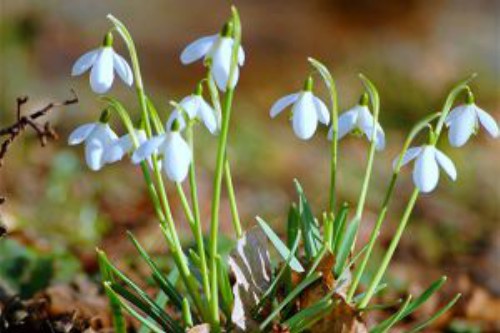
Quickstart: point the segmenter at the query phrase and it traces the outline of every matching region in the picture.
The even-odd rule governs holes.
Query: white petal
[[[477,116],[481,124],[485,129],[493,138],[497,138],[499,135],[499,128],[497,123],[495,119],[490,115],[486,112],[480,108],[476,106],[475,111],[476,109]]]
[[[385,147],[385,134],[382,128],[378,123],[376,126],[376,138],[375,136],[376,149],[379,151],[383,150]]]
[[[316,130],[317,126],[318,119],[315,104],[314,106],[313,96],[311,92],[303,92],[297,100],[294,105],[292,109],[292,122],[294,131],[297,136],[301,139],[306,140],[312,137]]]
[[[131,69],[129,65],[125,59],[121,56],[115,52],[113,50],[113,53],[114,67],[120,78],[130,87],[133,83],[133,74]]]
[[[171,128],[174,121],[174,120],[178,120],[179,124],[179,130],[183,130],[185,128],[186,124],[183,114],[184,113],[177,109],[175,109],[170,115],[166,123],[166,127],[167,131],[170,131]]]
[[[165,142],[165,135],[161,135],[152,138],[149,140],[140,145],[140,147],[133,153],[132,157],[132,161],[134,164],[138,164],[149,157],[158,150],[161,145]]]
[[[240,46],[238,52],[238,62],[239,66],[243,66],[246,58],[245,53],[241,45]]]
[[[435,148],[431,146],[425,146],[415,162],[415,167],[413,171],[413,178],[415,185],[421,192],[426,193],[430,192],[435,189],[438,183],[439,177],[439,171],[438,166],[435,155]]]
[[[217,40],[218,36],[216,33],[216,35],[206,36],[198,39],[190,44],[185,48],[181,54],[180,59],[183,64],[188,64],[193,62],[201,58],[207,54],[215,41]]]
[[[104,159],[103,159],[105,148],[104,143],[97,139],[90,139],[85,146],[85,156],[86,162],[88,166],[91,170],[96,171],[100,170],[104,164]]]
[[[105,155],[105,163],[113,163],[118,161],[122,159],[124,155],[132,151],[133,147],[133,143],[130,134],[126,134],[117,140],[107,148]]]
[[[338,123],[338,128],[337,139],[339,140],[354,129],[357,121],[358,113],[355,109],[352,109],[345,112],[339,116]],[[332,128],[329,134],[329,138],[332,139],[333,128]]]
[[[328,125],[330,121],[330,115],[328,109],[322,100],[314,96],[313,98],[317,113],[318,119],[322,124]]]
[[[76,145],[81,143],[86,140],[91,133],[95,128],[96,124],[95,123],[91,123],[89,124],[85,124],[78,127],[71,133],[68,139],[68,144],[71,145]]]
[[[99,49],[95,49],[88,52],[79,57],[72,67],[72,71],[71,75],[73,76],[77,76],[82,74],[90,68],[94,63],[94,62],[98,55],[99,51]]]
[[[163,164],[164,162],[164,169],[169,179],[175,182],[182,182],[187,176],[192,157],[190,148],[178,132],[168,133],[168,137],[163,151],[164,155]]]
[[[212,56],[212,74],[216,83],[218,87],[221,91],[225,91],[228,85],[231,64],[231,60],[233,40],[231,38],[223,37],[218,41],[218,43],[215,47],[214,52]],[[232,85],[235,83],[233,80]]]
[[[270,111],[270,114],[271,118],[274,118],[286,108],[290,105],[296,101],[300,94],[301,93],[295,93],[288,95],[281,98],[276,101],[273,105]]]
[[[452,109],[445,119],[445,123],[448,127],[452,121],[466,109],[467,105],[463,104]]]
[[[215,134],[217,130],[217,124],[216,111],[205,101],[200,97],[200,106],[198,110],[198,117],[202,120],[204,124],[210,132],[210,133]]]
[[[468,140],[474,131],[476,124],[476,113],[472,107],[468,106],[459,114],[452,119],[449,125],[449,141],[452,146],[457,147],[463,146]]]
[[[412,147],[407,150],[402,158],[401,167],[407,164],[414,159],[421,153],[422,147]],[[395,170],[400,157],[399,154],[393,162],[393,170]]]
[[[103,47],[99,53],[95,61],[91,71],[90,80],[90,84],[93,91],[99,94],[102,94],[108,91],[111,87],[113,82],[114,76],[113,56],[114,52],[111,47]]]
[[[359,129],[363,131],[369,141],[371,141],[374,125],[374,118],[370,112],[367,106],[358,106],[358,114],[357,125]]]
[[[443,153],[437,149],[435,149],[435,154],[436,160],[438,163],[453,181],[455,181],[457,177],[457,172],[454,164],[452,160]]]
[[[200,106],[200,102],[199,100],[200,96],[192,95],[191,95],[184,97],[179,104],[184,110],[187,114],[190,119],[194,119],[197,116],[198,110]]]

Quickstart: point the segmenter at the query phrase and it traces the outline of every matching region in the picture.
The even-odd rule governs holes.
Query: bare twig
[[[73,98],[60,102],[54,102],[50,103],[42,109],[35,111],[28,115],[24,116],[22,114],[22,106],[27,103],[29,97],[23,97],[17,98],[17,115],[16,122],[13,124],[4,128],[0,129],[0,137],[3,140],[0,145],[0,168],[3,164],[3,160],[11,145],[20,134],[24,132],[27,127],[32,128],[36,133],[40,141],[41,146],[45,146],[48,140],[50,139],[54,140],[58,138],[57,134],[48,121],[42,125],[37,123],[36,120],[46,115],[50,111],[55,108],[78,103],[78,98],[72,89]]]

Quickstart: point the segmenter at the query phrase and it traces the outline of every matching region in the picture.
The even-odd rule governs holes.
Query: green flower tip
[[[314,82],[312,76],[309,76],[305,81],[303,90],[306,91],[312,91],[313,86]]]
[[[179,120],[177,119],[175,119],[172,123],[171,127],[171,131],[174,132],[176,132],[180,130],[181,125]]]
[[[203,93],[203,86],[202,82],[199,82],[196,87],[195,91],[195,95],[201,96]]]
[[[113,45],[113,36],[111,32],[108,32],[105,36],[103,40],[102,46],[109,47]]]
[[[359,105],[364,106],[368,106],[369,102],[369,97],[368,93],[364,92],[366,93],[363,93],[360,97],[359,101]]]
[[[470,89],[467,89],[465,100],[466,100],[466,104],[473,104],[475,101],[474,95]]]
[[[231,20],[227,22],[226,22],[222,28],[220,33],[222,37],[232,37],[233,32],[234,28],[233,22]]]
[[[104,124],[108,123],[111,116],[109,109],[104,109],[101,114],[99,119],[99,123],[100,122]]]

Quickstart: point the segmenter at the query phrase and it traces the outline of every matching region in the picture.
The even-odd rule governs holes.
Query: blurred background
[[[1,284],[28,297],[42,287],[75,280],[76,276],[96,274],[95,246],[103,247],[114,260],[133,266],[133,251],[124,233],[131,229],[158,255],[165,251],[139,171],[125,160],[95,173],[85,167],[81,147],[67,147],[67,134],[79,124],[96,120],[104,104],[89,89],[88,76],[70,77],[72,63],[83,53],[98,46],[109,26],[105,14],[112,13],[129,27],[137,46],[146,88],[165,120],[170,110],[168,102],[190,94],[205,71],[199,63],[185,67],[179,62],[179,54],[189,42],[203,35],[216,33],[229,15],[228,1],[178,0],[120,1],[0,0],[0,128],[15,120],[16,97],[26,95],[31,98],[24,111],[36,110],[50,102],[70,98],[73,88],[81,101],[76,105],[51,112],[49,118],[61,138],[42,149],[33,133],[14,143],[0,171],[0,193],[9,199],[1,208],[2,219],[12,236],[0,242],[0,259],[9,264],[0,269]],[[283,231],[287,209],[295,197],[292,179],[298,177],[318,215],[327,204],[329,151],[325,128],[321,128],[312,141],[302,142],[295,137],[284,115],[271,122],[268,112],[275,99],[300,89],[309,70],[306,57],[312,56],[326,63],[334,74],[340,93],[340,106],[344,110],[355,104],[363,90],[356,73],[363,72],[378,86],[381,97],[381,122],[387,134],[388,147],[377,155],[361,237],[367,239],[391,174],[391,162],[400,150],[405,135],[414,122],[429,113],[439,110],[451,86],[474,71],[480,74],[472,85],[478,105],[500,120],[500,2],[484,0],[386,1],[310,0],[236,1],[242,18],[244,47],[247,55],[236,94],[229,148],[240,211],[245,226],[254,225],[254,215],[261,215]],[[388,277],[402,295],[407,289],[416,293],[443,273],[450,278],[441,298],[421,311],[430,312],[457,291],[465,294],[459,305],[437,323],[436,330],[459,332],[500,332],[500,231],[498,162],[500,144],[482,131],[462,149],[452,149],[444,139],[439,146],[455,161],[459,175],[456,184],[443,177],[436,192],[420,198]],[[351,136],[340,144],[339,197],[354,206],[358,197],[366,163],[367,142]],[[208,217],[216,139],[199,130],[197,149],[202,213]],[[404,170],[376,254],[380,256],[402,212],[412,188],[411,174]],[[110,94],[118,97],[137,113],[135,93],[117,80]],[[222,226],[229,238],[232,232],[226,197],[223,201]],[[172,191],[173,204],[179,223],[183,223],[178,199]],[[123,42],[115,35],[115,50],[126,56]],[[327,101],[327,96],[318,78],[315,90]]]

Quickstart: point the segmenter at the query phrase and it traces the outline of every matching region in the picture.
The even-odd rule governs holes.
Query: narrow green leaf
[[[296,239],[300,229],[299,222],[299,216],[297,207],[295,203],[292,203],[289,210],[288,214],[287,225],[287,244],[288,248],[291,248],[295,242]]]
[[[337,278],[342,273],[347,263],[348,257],[351,251],[359,225],[360,221],[359,219],[354,219],[349,225],[347,229],[346,233],[342,240],[341,244],[336,256],[336,261],[334,269],[335,275]]]
[[[401,319],[404,312],[407,308],[411,300],[411,295],[408,295],[408,296],[403,304],[397,313],[396,313],[383,322],[372,329],[371,328],[370,333],[382,333],[386,332]]]
[[[435,293],[441,288],[446,281],[448,279],[444,276],[443,276],[431,284],[429,288],[424,291],[420,296],[413,301],[412,301],[403,314],[401,318],[402,319],[409,315],[417,309],[423,304]]]
[[[148,265],[152,271],[152,275],[154,280],[158,285],[165,293],[169,298],[174,306],[180,311],[182,310],[182,298],[183,298],[169,280],[165,278],[163,274],[155,263],[133,235],[131,232],[126,232],[141,256],[145,261]]]
[[[414,333],[419,331],[430,325],[430,324],[438,318],[452,307],[453,307],[456,302],[458,301],[461,296],[461,294],[457,294],[451,301],[432,316],[428,319],[423,322],[418,324],[407,332],[408,333]]]
[[[321,273],[316,272],[311,275],[307,277],[298,284],[286,297],[273,311],[263,322],[259,327],[262,332],[271,322],[274,318],[278,316],[280,312],[285,306],[291,302],[306,288],[321,277]]]
[[[302,327],[319,315],[323,315],[327,310],[328,312],[333,304],[332,296],[335,292],[335,289],[317,302],[310,306],[302,310],[284,322],[284,326],[288,327],[292,331],[298,331],[298,329]]]
[[[295,179],[294,181],[297,192],[299,196],[299,205],[298,209],[300,218],[300,225],[302,230],[304,241],[304,245],[306,257],[309,261],[313,259],[317,254],[321,246],[322,241],[320,229],[318,224],[313,214],[309,204],[302,188],[299,182]]]
[[[126,333],[126,322],[121,309],[121,303],[117,296],[106,288],[105,290],[108,298],[112,316],[113,326],[116,333]],[[101,256],[98,255],[98,261],[103,283],[105,285],[113,279],[110,271],[105,264]]]
[[[183,298],[182,309],[182,315],[185,326],[189,328],[192,327],[193,327],[193,320],[192,318],[190,306],[188,301],[187,298]]]
[[[221,296],[222,304],[222,308],[226,316],[230,317],[232,307],[233,307],[234,298],[227,268],[220,256],[217,256],[217,264],[218,274],[219,288]]]
[[[144,325],[148,330],[153,332],[156,333],[164,333],[164,330],[155,325],[152,319],[146,318],[145,318],[136,311],[130,306],[124,302],[119,301],[119,297],[111,287],[109,282],[105,282],[104,285],[106,292],[108,295],[112,295],[120,302],[120,306],[121,306],[132,316]]]
[[[387,287],[387,284],[385,283],[381,283],[376,287],[374,292],[373,295],[375,295],[382,291],[383,290]],[[362,299],[366,294],[366,292],[364,292],[357,295],[353,298],[353,302],[356,303],[357,303],[362,300]]]
[[[265,221],[261,218],[257,216],[256,218],[261,228],[274,246],[281,257],[285,260],[290,257],[291,253],[287,246],[283,243],[279,237]],[[289,264],[292,269],[297,272],[304,272],[304,269],[298,260],[293,255]]]
[[[147,107],[151,116],[151,119],[153,123],[153,125],[155,129],[158,134],[162,134],[165,133],[165,128],[164,130],[163,124],[160,117],[159,116],[157,109],[148,95],[146,98]]]
[[[343,236],[345,233],[345,226],[346,224],[349,207],[347,203],[343,203],[343,204],[335,218],[334,223],[334,240],[331,246],[333,250],[334,253],[337,253],[339,249]]]

